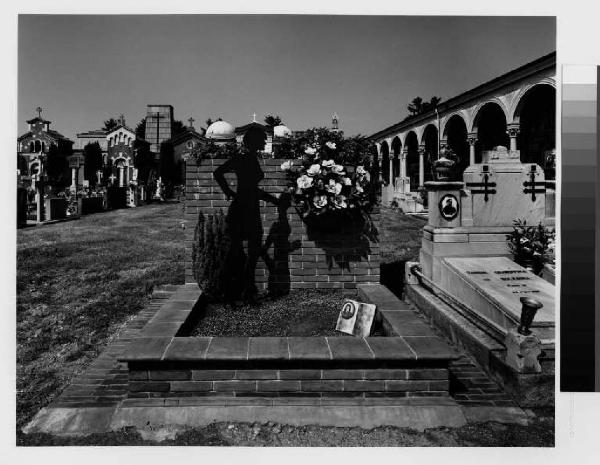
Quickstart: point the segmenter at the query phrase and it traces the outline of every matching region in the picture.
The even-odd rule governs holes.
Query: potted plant
[[[513,225],[513,231],[507,235],[507,246],[513,256],[514,261],[539,276],[543,268],[544,264],[553,261],[554,253],[554,249],[555,231],[543,226],[541,223],[536,226],[528,226],[525,220],[520,220],[516,219]]]

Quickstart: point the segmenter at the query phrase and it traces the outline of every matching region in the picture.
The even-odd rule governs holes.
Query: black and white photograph
[[[557,185],[557,22],[554,16],[274,15],[27,14],[18,15],[18,83],[16,151],[16,443],[18,447],[46,446],[489,447],[555,447],[555,261]]]
[[[594,464],[600,461],[597,421],[600,408],[600,61],[598,8],[578,0],[512,1],[491,5],[475,1],[400,3],[230,1],[226,2],[88,2],[31,2],[6,6],[0,18],[3,52],[1,138],[6,160],[0,184],[4,321],[0,325],[2,401],[0,464],[280,463],[517,464]]]

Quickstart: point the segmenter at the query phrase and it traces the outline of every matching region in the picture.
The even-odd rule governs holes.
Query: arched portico
[[[400,160],[401,156],[402,144],[399,137],[397,135],[392,141],[391,147],[392,149],[392,160],[391,167],[392,179],[392,183],[395,188],[397,187],[397,178],[400,177]]]
[[[458,158],[458,169],[461,173],[470,165],[470,151],[469,147],[467,126],[465,121],[461,115],[456,114],[448,119],[444,128],[443,139],[446,140],[447,146],[455,153]]]
[[[556,144],[555,134],[556,114],[556,89],[550,84],[539,84],[531,87],[522,95],[516,106],[512,126],[518,130],[517,145],[520,152],[521,161],[525,163],[537,163],[545,169],[545,162],[547,153],[554,149]]]
[[[438,157],[438,130],[436,126],[432,124],[428,124],[423,133],[421,146],[423,150],[420,151],[420,157],[419,186],[423,186],[424,182],[433,180],[432,164]]]
[[[472,132],[477,134],[477,142],[475,146],[475,162],[480,163],[482,159],[482,151],[491,150],[497,146],[504,146],[508,148],[510,145],[509,137],[507,133],[507,123],[506,114],[502,106],[496,102],[487,102],[479,108],[474,118]]]
[[[381,158],[381,172],[382,178],[385,183],[389,184],[390,180],[390,160],[389,153],[390,155],[389,147],[387,141],[383,141],[380,148]]]
[[[406,167],[407,171],[406,175],[410,178],[410,191],[417,191],[419,184],[419,144],[417,136],[414,131],[410,131],[405,138],[404,151],[406,159]]]

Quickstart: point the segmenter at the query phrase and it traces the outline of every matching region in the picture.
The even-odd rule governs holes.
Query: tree
[[[150,150],[150,145],[139,139],[134,142],[134,148],[136,149],[134,159],[134,167],[138,169],[138,180],[142,183],[147,184],[151,173],[155,166],[154,154]]]
[[[135,129],[136,138],[145,140],[146,120],[146,118],[142,118],[138,124],[137,125]]]
[[[185,125],[184,125],[182,121],[178,120],[174,120],[172,123],[172,137],[174,137],[186,131],[187,130]]]
[[[276,116],[270,115],[266,115],[264,119],[265,124],[268,126],[274,127],[282,124],[282,122],[281,118],[277,115]]]
[[[428,101],[424,101],[422,98],[417,96],[411,102],[407,107],[409,114],[408,118],[421,114],[422,114],[435,108],[438,106],[442,99],[440,97],[434,96]]]
[[[48,175],[48,183],[53,186],[60,188],[68,186],[70,182],[68,157],[72,152],[72,147],[71,143],[64,140],[59,140],[57,144],[51,144],[48,151],[45,167],[46,174]]]
[[[118,126],[118,122],[113,118],[112,117],[107,120],[104,121],[104,124],[103,129],[106,131],[111,131]]]
[[[162,182],[168,185],[172,185],[180,182],[180,177],[174,159],[174,149],[173,144],[169,141],[165,141],[160,144],[159,174],[162,178]]]
[[[83,150],[84,158],[84,176],[89,182],[91,186],[95,186],[98,182],[97,171],[102,169],[103,161],[101,148],[98,142],[93,142],[86,145]]]

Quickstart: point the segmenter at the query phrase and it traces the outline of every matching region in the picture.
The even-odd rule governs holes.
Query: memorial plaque
[[[468,307],[492,323],[507,329],[515,326],[519,321],[521,313],[521,306],[520,297],[529,296],[540,301],[544,305],[536,314],[532,328],[535,332],[537,327],[540,337],[549,337],[553,331],[555,319],[555,290],[554,286],[509,259],[505,257],[487,257],[475,258],[454,257],[445,259],[442,274],[443,287],[451,294],[455,296]]]
[[[338,317],[336,329],[338,331],[361,337],[366,337],[370,335],[371,328],[376,308],[376,305],[363,303],[348,299],[346,300]]]

